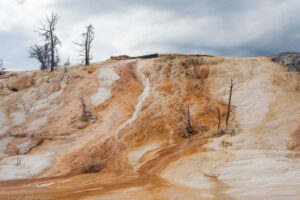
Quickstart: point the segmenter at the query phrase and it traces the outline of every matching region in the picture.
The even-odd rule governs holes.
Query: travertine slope
[[[299,156],[300,144],[299,134],[300,126],[300,80],[297,72],[288,72],[286,67],[273,62],[268,57],[246,58],[175,55],[161,55],[157,58],[112,60],[94,64],[88,67],[82,66],[71,66],[67,72],[59,68],[52,73],[36,71],[28,72],[10,72],[0,77],[0,197],[35,197],[55,199],[297,199],[300,195],[300,160]],[[221,115],[221,129],[225,129],[225,122],[230,80],[234,83],[229,126],[224,136],[218,136],[218,107]],[[189,137],[186,128],[188,109],[194,134]],[[102,170],[96,173],[84,173],[93,164]],[[85,103],[88,116],[82,116],[82,99]]]

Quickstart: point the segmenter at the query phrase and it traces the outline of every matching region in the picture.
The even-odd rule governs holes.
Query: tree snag
[[[190,116],[189,105],[188,107],[186,119],[186,121],[184,121],[187,133],[188,133],[188,136],[193,135],[194,135],[195,131],[193,129],[191,122]]]
[[[40,63],[41,64],[40,69],[43,70],[47,69],[48,68],[50,64],[50,60],[49,53],[50,53],[49,49],[49,45],[47,44],[41,46],[35,45],[31,47],[30,48],[29,50],[30,56],[28,57],[32,58],[36,58]]]
[[[73,42],[77,45],[82,48],[81,49],[82,54],[79,55],[84,58],[82,59],[87,67],[90,63],[91,62],[89,61],[93,59],[91,52],[92,43],[94,39],[94,28],[91,24],[86,27],[86,32],[85,32],[81,34],[82,38],[82,42],[80,43]]]
[[[82,97],[80,98],[81,102],[82,112],[81,118],[83,119],[87,119],[88,115],[87,117],[86,104],[84,103],[84,99]]]
[[[61,45],[60,41],[56,35],[55,32],[55,28],[59,18],[57,14],[52,13],[51,16],[52,17],[46,17],[46,19],[36,31],[40,36],[44,38],[45,44],[42,46],[46,47],[46,45],[49,49],[48,57],[50,65],[50,72],[53,72],[55,67],[58,65],[60,59],[59,58],[57,45]]]
[[[220,115],[220,111],[218,107],[217,106],[218,118],[218,132],[220,129],[220,120],[221,122]]]
[[[234,84],[231,78],[230,91],[229,99],[228,103],[228,107],[226,119],[226,126],[225,130],[227,130],[228,126],[228,124],[230,113],[231,99],[232,95],[232,91]]]

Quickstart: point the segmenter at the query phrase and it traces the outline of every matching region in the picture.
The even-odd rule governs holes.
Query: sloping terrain
[[[288,72],[286,67],[276,63],[267,57],[249,58],[173,55],[160,55],[159,58],[111,60],[89,66],[74,66],[65,71],[59,68],[52,73],[36,71],[26,72],[9,72],[0,78],[0,197],[36,197],[52,199],[297,199],[300,195],[300,81],[298,72]],[[218,108],[220,111],[221,123],[220,128],[224,131],[230,80],[234,82],[229,126],[221,137],[218,130]],[[193,129],[192,133],[188,131],[188,114]]]

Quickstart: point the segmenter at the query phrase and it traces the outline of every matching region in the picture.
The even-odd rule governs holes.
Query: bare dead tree
[[[94,39],[94,28],[91,24],[86,27],[86,32],[85,32],[81,34],[82,38],[82,41],[79,43],[74,42],[74,44],[78,45],[81,49],[80,52],[83,53],[79,55],[84,58],[82,59],[87,67],[88,65],[89,67],[90,62],[93,58],[91,52],[92,43]]]
[[[41,64],[40,69],[43,70],[47,69],[49,67],[50,63],[50,59],[49,54],[50,56],[49,46],[50,45],[46,44],[42,46],[35,45],[31,47],[30,47],[29,51],[30,55],[30,58],[36,58],[40,63]]]
[[[218,118],[218,132],[220,129],[220,122],[221,120],[220,115],[220,111],[218,107],[217,106]]]
[[[189,136],[194,134],[195,132],[193,129],[191,122],[189,107],[190,106],[188,106],[186,118],[184,122],[185,124],[186,130]]]
[[[58,51],[58,46],[61,45],[60,41],[55,33],[56,24],[57,24],[59,18],[57,14],[52,13],[50,17],[46,17],[45,21],[41,23],[40,27],[38,28],[37,28],[36,32],[44,39],[45,43],[49,48],[50,56],[49,54],[50,60],[50,71],[53,72],[55,67],[57,66],[60,60],[59,58]]]
[[[230,92],[228,104],[228,107],[226,119],[226,126],[225,130],[227,130],[228,127],[228,123],[230,114],[230,109],[231,103],[232,91],[234,84],[231,78],[230,88]]]
[[[0,75],[4,75],[5,74],[5,70],[6,70],[4,66],[3,65],[3,61],[4,60],[0,59]]]
[[[80,120],[84,121],[88,121],[93,123],[97,121],[98,118],[97,115],[93,115],[92,112],[89,111],[85,108],[87,107],[85,103],[83,98],[81,97],[80,99],[81,103],[82,113],[80,119]]]
[[[82,112],[81,118],[83,119],[87,119],[87,117],[86,104],[84,103],[84,99],[82,97],[80,98],[81,102]]]

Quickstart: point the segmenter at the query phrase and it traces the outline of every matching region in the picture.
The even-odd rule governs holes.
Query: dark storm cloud
[[[292,35],[299,32],[298,23],[295,23],[300,19],[297,15],[297,10],[292,8],[285,10],[289,3],[293,6],[300,6],[294,1],[284,1],[274,0],[268,1],[254,0],[248,1],[232,0],[222,1],[224,0],[214,1],[209,0],[201,1],[184,0],[186,1],[173,0],[157,1],[125,0],[121,1],[117,0],[107,1],[88,0],[83,2],[79,0],[71,0],[67,1],[63,1],[57,5],[64,9],[76,10],[83,14],[99,15],[109,13],[119,14],[130,9],[151,8],[155,12],[161,12],[168,11],[174,14],[172,21],[186,19],[186,23],[193,25],[192,21],[203,18],[215,18],[214,23],[204,27],[213,29],[220,34],[215,34],[215,38],[209,38],[211,41],[206,41],[191,34],[185,36],[191,40],[186,41],[183,35],[182,42],[169,40],[165,38],[162,42],[158,37],[152,41],[144,41],[144,43],[158,42],[164,46],[171,46],[177,51],[201,50],[201,49],[214,52],[219,55],[258,56],[262,53],[270,54],[281,51],[288,50],[299,50],[298,45],[300,43],[299,36]],[[236,45],[233,40],[231,44],[227,44],[226,40],[235,38],[240,41],[243,37],[248,38],[255,32],[265,31],[266,33],[258,37],[249,40],[245,39]],[[244,34],[237,34],[242,30],[258,24],[261,20],[261,26],[257,26],[257,30],[244,31]],[[274,14],[281,17],[282,21],[278,21],[277,19],[264,21],[264,18],[272,17]],[[190,32],[201,32],[198,27],[193,27]],[[259,30],[270,25],[270,31],[266,30]],[[222,40],[217,44],[213,44],[214,40]],[[287,12],[293,9],[294,13]],[[217,30],[212,26],[218,26]],[[279,31],[276,27],[280,28]]]
[[[106,59],[111,55],[125,54],[134,55],[157,52],[161,53],[172,52],[212,54],[220,56],[257,56],[268,55],[284,51],[300,51],[300,30],[299,26],[300,18],[298,14],[300,4],[299,0],[225,0],[206,0],[198,1],[187,0],[183,1],[177,0],[154,0],[150,1],[140,0],[112,0],[108,1],[100,0],[51,0],[45,1],[27,0],[22,3],[24,15],[21,19],[27,16],[35,15],[23,23],[19,20],[13,20],[3,26],[5,30],[0,30],[0,42],[4,41],[5,47],[1,45],[0,56],[5,58],[9,67],[27,66],[32,63],[25,55],[28,51],[28,44],[33,43],[36,36],[32,33],[32,27],[47,14],[53,11],[60,15],[60,20],[57,29],[62,42],[61,53],[63,60],[70,56],[73,62],[77,62],[77,53],[73,41],[78,39],[85,26],[90,23],[94,24],[96,34],[94,48],[95,61]],[[15,34],[17,29],[23,29],[22,34]],[[33,12],[32,7],[36,7],[37,13]],[[17,3],[10,8],[18,7]],[[13,57],[10,52],[15,52]]]
[[[204,16],[213,14],[216,15],[233,14],[236,12],[242,12],[249,9],[253,8],[261,1],[250,1],[230,0],[226,1],[222,0],[217,1],[205,0],[200,1],[190,0],[154,0],[150,1],[142,0],[112,0],[108,1],[102,0],[88,0],[84,1],[80,0],[67,0],[59,2],[53,6],[53,8],[58,6],[64,9],[69,9],[91,14],[91,13],[95,13],[120,12],[120,11],[132,8],[144,7],[153,8],[159,10],[165,10],[176,11],[177,14],[194,16]]]

